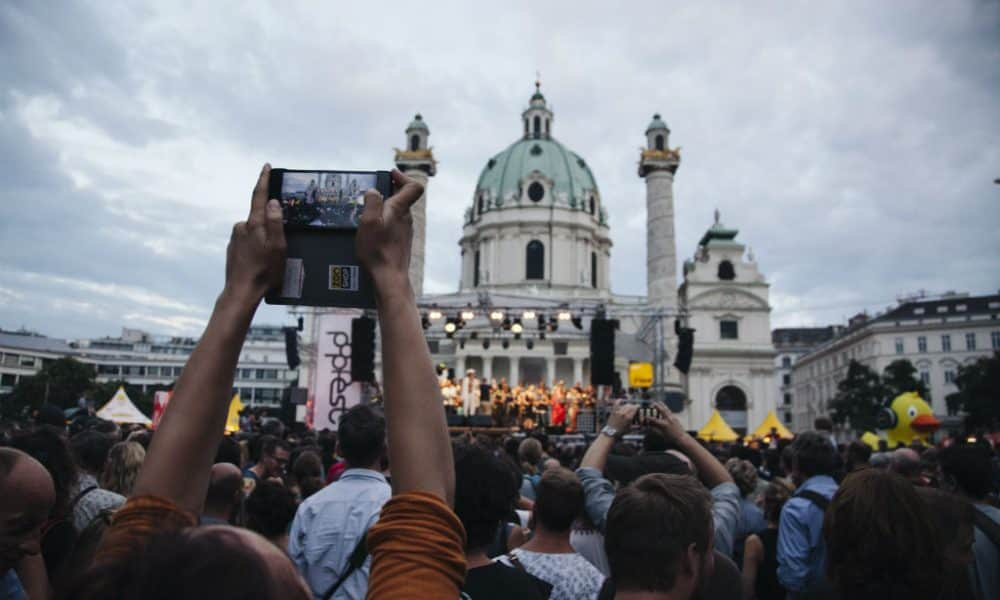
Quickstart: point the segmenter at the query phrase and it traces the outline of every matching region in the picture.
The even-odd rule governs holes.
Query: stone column
[[[466,369],[465,366],[465,355],[457,355],[455,361],[455,374],[456,380],[461,379],[465,374]]]
[[[510,362],[510,375],[509,384],[512,386],[517,385],[521,383],[520,368],[520,356],[512,356],[509,358]]]
[[[418,181],[425,186],[425,194],[412,206],[411,211],[413,222],[413,234],[410,266],[409,267],[409,275],[415,296],[419,298],[422,294],[422,289],[424,276],[426,223],[426,207],[427,199],[426,188],[428,181],[428,174],[420,169],[407,170],[406,175]]]
[[[406,130],[406,144],[403,149],[396,149],[395,160],[397,168],[406,175],[418,181],[426,187],[428,178],[436,174],[436,162],[428,144],[429,130],[421,115],[417,114]],[[419,298],[422,294],[424,266],[426,224],[426,192],[413,206],[411,210],[413,222],[413,235],[409,275],[415,295]]]
[[[647,216],[647,297],[650,305],[672,309],[676,308],[677,298],[676,263],[677,259],[674,232],[674,214],[672,188],[674,174],[666,169],[649,170],[645,176],[646,184]]]
[[[569,385],[575,385],[578,383],[583,383],[582,359],[574,358],[573,361],[573,382]]]
[[[489,356],[482,356],[483,364],[483,372],[481,376],[485,383],[490,383],[493,377],[492,373],[492,369],[493,357]]]
[[[556,370],[555,367],[555,357],[546,357],[546,385],[550,386],[554,385],[555,375]]]

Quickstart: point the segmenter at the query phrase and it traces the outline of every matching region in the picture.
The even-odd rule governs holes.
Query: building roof
[[[54,353],[68,353],[72,350],[65,340],[51,338],[34,333],[26,332],[18,332],[0,331],[0,347]]]
[[[424,121],[421,114],[417,113],[415,116],[413,121],[407,126],[407,131],[418,130],[429,131],[428,127]]]
[[[971,297],[967,295],[954,294],[945,297],[929,300],[915,300],[904,302],[895,308],[876,318],[871,322],[899,321],[935,317],[962,315],[993,314],[1000,314],[1000,294]]]
[[[725,227],[720,221],[720,212],[716,209],[714,225],[708,229],[699,242],[699,246],[705,246],[715,242],[732,242],[738,234],[738,230]]]
[[[665,122],[661,119],[661,115],[657,113],[654,115],[652,120],[647,128],[646,132],[647,134],[651,131],[656,130],[664,130],[669,133],[669,128]]]

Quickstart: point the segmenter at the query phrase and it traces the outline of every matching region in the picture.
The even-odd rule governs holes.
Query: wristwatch
[[[600,433],[607,436],[611,438],[616,438],[619,432],[618,429],[610,425],[606,425],[601,429]]]

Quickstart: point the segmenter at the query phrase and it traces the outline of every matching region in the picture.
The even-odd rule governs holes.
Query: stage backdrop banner
[[[330,429],[336,430],[340,417],[345,411],[361,402],[361,383],[354,383],[351,378],[351,321],[357,314],[346,313],[344,314],[323,314],[318,317],[318,336],[314,391],[312,427],[316,430]]]

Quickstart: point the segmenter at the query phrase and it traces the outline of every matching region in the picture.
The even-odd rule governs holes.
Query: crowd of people
[[[336,431],[307,431],[270,418],[250,421],[249,431],[223,436],[236,361],[254,311],[266,291],[280,282],[284,253],[280,206],[266,198],[267,165],[253,193],[250,217],[232,230],[223,291],[155,433],[88,417],[66,424],[59,411],[40,410],[32,423],[3,423],[0,454],[0,598],[306,598],[551,599],[800,598],[923,599],[1000,597],[1000,522],[997,453],[987,442],[876,452],[860,442],[838,447],[826,426],[769,444],[708,444],[691,435],[663,403],[638,419],[639,404],[616,402],[599,434],[584,444],[533,433],[450,435],[441,408],[441,384],[435,376],[407,275],[410,243],[409,206],[423,194],[420,186],[394,171],[397,193],[387,199],[369,191],[358,235],[358,253],[376,283],[384,378],[381,406],[358,405],[341,414]]]
[[[478,378],[475,370],[469,369],[461,380],[450,377],[445,369],[439,377],[442,400],[446,413],[465,416],[480,415],[490,416],[490,426],[503,427],[515,427],[524,430],[532,430],[539,427],[555,427],[567,433],[578,431],[577,422],[581,411],[594,409],[597,400],[594,387],[577,382],[572,387],[560,380],[550,387],[543,382],[510,385],[505,378],[486,380]]]

